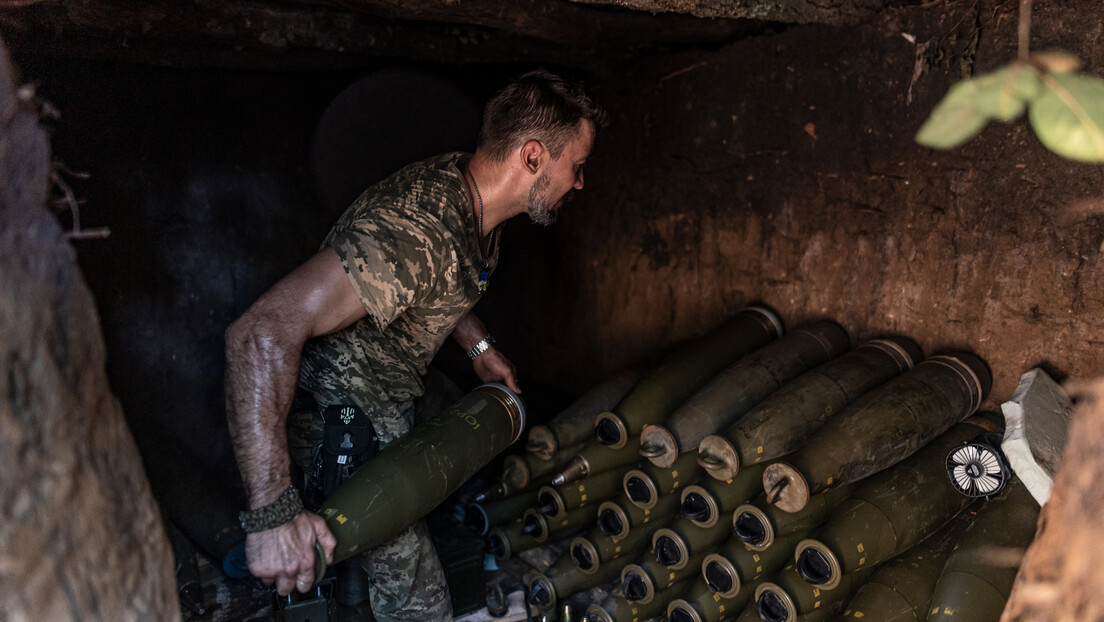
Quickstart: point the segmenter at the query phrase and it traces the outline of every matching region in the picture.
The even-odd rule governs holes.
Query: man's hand
[[[475,372],[483,382],[501,382],[515,392],[520,394],[521,390],[517,383],[515,366],[493,346],[489,347],[473,359],[473,367]],[[452,332],[453,337],[464,351],[469,351],[488,335],[487,330],[474,313],[468,312],[459,322]]]
[[[483,382],[501,382],[518,394],[522,392],[517,383],[515,366],[495,348],[492,346],[473,360],[473,369]]]
[[[295,516],[291,521],[275,528],[247,535],[246,556],[250,572],[268,585],[275,583],[278,593],[283,597],[295,590],[306,593],[312,586],[314,582],[315,541],[319,542],[324,549],[327,565],[332,564],[336,540],[327,527],[323,518],[311,512],[304,511]]]

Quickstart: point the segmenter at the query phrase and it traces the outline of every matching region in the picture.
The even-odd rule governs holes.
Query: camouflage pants
[[[423,521],[418,521],[387,542],[356,557],[366,572],[370,581],[369,599],[374,616],[378,622],[407,621],[446,622],[452,619],[452,604],[442,566]],[[420,421],[458,398],[458,390],[455,396],[433,393],[433,398],[398,404],[379,404],[344,398],[327,400],[327,396],[315,395],[321,408],[337,403],[354,403],[368,414],[379,438],[381,448],[407,433],[416,421]],[[315,450],[322,438],[321,419],[316,412],[292,412],[288,420],[288,446],[293,460],[305,471],[311,468]]]

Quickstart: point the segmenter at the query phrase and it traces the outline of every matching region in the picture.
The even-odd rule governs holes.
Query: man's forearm
[[[285,425],[297,382],[302,348],[309,338],[330,333],[352,324],[365,316],[367,312],[346,276],[339,257],[333,249],[326,247],[275,285],[226,330],[227,371],[226,376],[227,415],[236,456],[253,508],[270,503],[291,485]]]
[[[297,381],[301,345],[290,344],[287,335],[272,334],[252,313],[247,313],[226,331],[227,368],[226,373],[226,398],[229,428],[234,449],[246,488],[250,507],[255,508],[271,503],[291,484],[285,424]]]
[[[457,324],[452,333],[452,337],[456,340],[460,347],[466,351],[472,348],[489,334],[481,321],[473,312],[468,312]]]

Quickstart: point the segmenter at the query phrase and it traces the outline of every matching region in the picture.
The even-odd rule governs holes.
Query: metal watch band
[[[493,337],[489,334],[481,340],[466,353],[468,357],[473,360],[488,349],[495,341]]]
[[[248,510],[240,512],[238,517],[243,529],[247,534],[260,532],[280,526],[290,521],[304,509],[302,501],[296,488],[292,485],[279,496],[276,500],[269,504],[253,510]]]

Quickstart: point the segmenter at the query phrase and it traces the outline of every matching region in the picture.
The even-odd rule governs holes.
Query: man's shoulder
[[[465,183],[460,169],[461,163],[467,154],[456,152],[435,156],[407,165],[383,181],[368,189],[358,201],[361,213],[383,210],[397,214],[404,213],[417,219],[417,214],[427,215],[435,219],[448,220],[450,215],[462,209],[466,199]]]
[[[463,176],[460,170],[461,163],[467,154],[457,152],[437,155],[406,165],[378,184],[369,189],[368,193],[374,195],[378,199],[394,199],[397,195],[414,201],[428,197],[455,200],[463,186]]]
[[[388,180],[411,180],[423,178],[456,178],[461,176],[459,167],[462,160],[471,156],[462,152],[450,152],[437,155],[414,162],[403,167],[392,175]]]
[[[327,237],[326,244],[344,233],[357,231],[370,234],[377,238],[416,238],[425,240],[420,246],[439,248],[449,239],[464,239],[466,223],[470,218],[470,209],[466,186],[460,167],[468,154],[457,152],[438,155],[410,164],[365,191],[340,218]],[[380,231],[388,231],[385,236],[378,235]]]
[[[411,164],[398,171],[372,192],[366,206],[368,212],[376,211],[395,221],[407,221],[412,226],[439,230],[447,235],[460,235],[470,214],[469,198],[461,167],[467,154],[457,152],[439,155]]]

